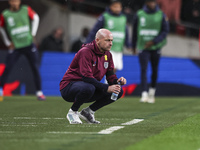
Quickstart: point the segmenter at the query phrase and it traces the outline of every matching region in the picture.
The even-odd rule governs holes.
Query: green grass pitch
[[[47,100],[43,102],[36,100],[36,97],[32,96],[15,96],[11,97],[5,97],[3,102],[0,102],[0,150],[200,150],[200,97],[157,97],[155,104],[139,103],[139,97],[126,97],[110,105],[103,108],[96,112],[95,117],[102,123],[97,125],[84,123],[81,125],[70,125],[65,117],[67,112],[72,104],[66,102],[60,97],[47,97]],[[132,125],[124,125],[124,128],[117,130],[110,134],[97,134],[102,130],[104,130],[114,126],[122,126],[122,123],[128,122],[134,119],[144,119],[143,121]],[[82,108],[87,106],[85,103]]]

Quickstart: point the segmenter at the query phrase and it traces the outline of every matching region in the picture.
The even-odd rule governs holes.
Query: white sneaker
[[[149,96],[148,98],[148,94],[145,90],[143,93],[142,91],[142,98],[141,96],[140,102],[144,103],[147,102],[148,102]]]
[[[91,108],[85,108],[87,109],[83,109],[79,114],[79,117],[89,123],[94,124],[100,124],[100,121],[95,120],[94,112],[91,110],[89,111],[87,110]]]
[[[149,96],[148,103],[155,103],[155,95],[156,89],[154,88],[150,88],[149,91]]]
[[[79,111],[74,111],[71,109],[70,109],[66,117],[69,121],[70,124],[82,124],[82,122],[79,117],[78,112]]]
[[[148,102],[149,103],[155,103],[155,97],[149,97]]]

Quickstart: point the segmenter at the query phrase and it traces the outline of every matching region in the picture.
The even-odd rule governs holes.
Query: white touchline
[[[27,117],[14,117],[14,119],[35,119],[37,118]]]
[[[115,131],[121,129],[125,127],[123,126],[115,126],[108,128],[104,130],[102,130],[99,132],[97,133],[100,134],[110,134]]]
[[[120,124],[122,125],[131,125],[136,124],[144,120],[145,119],[134,119],[128,122]]]
[[[20,119],[18,120],[23,119],[31,119],[35,120],[38,119],[49,120],[53,119],[58,120],[62,120],[67,118],[41,118],[27,117],[14,117],[14,119]]]
[[[95,132],[61,132],[51,131],[53,132],[48,132],[46,133],[53,134],[98,134]]]
[[[15,132],[13,131],[0,131],[0,133],[3,133],[7,134],[11,133],[11,134]]]
[[[0,125],[5,127],[9,126],[20,127],[20,126],[29,127],[36,127],[38,125],[13,125],[9,124],[11,125]]]
[[[131,125],[136,124],[144,120],[145,119],[134,119],[128,122],[120,124],[124,126],[115,126],[108,128],[104,130],[102,130],[99,132],[97,133],[100,134],[110,134],[115,131],[116,131],[125,127],[125,125]]]

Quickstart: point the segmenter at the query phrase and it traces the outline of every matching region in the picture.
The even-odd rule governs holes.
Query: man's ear
[[[96,42],[98,43],[100,39],[98,38],[96,38]]]

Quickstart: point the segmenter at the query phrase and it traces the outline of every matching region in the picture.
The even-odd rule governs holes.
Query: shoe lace
[[[95,121],[95,118],[94,113],[90,113],[92,120]]]

